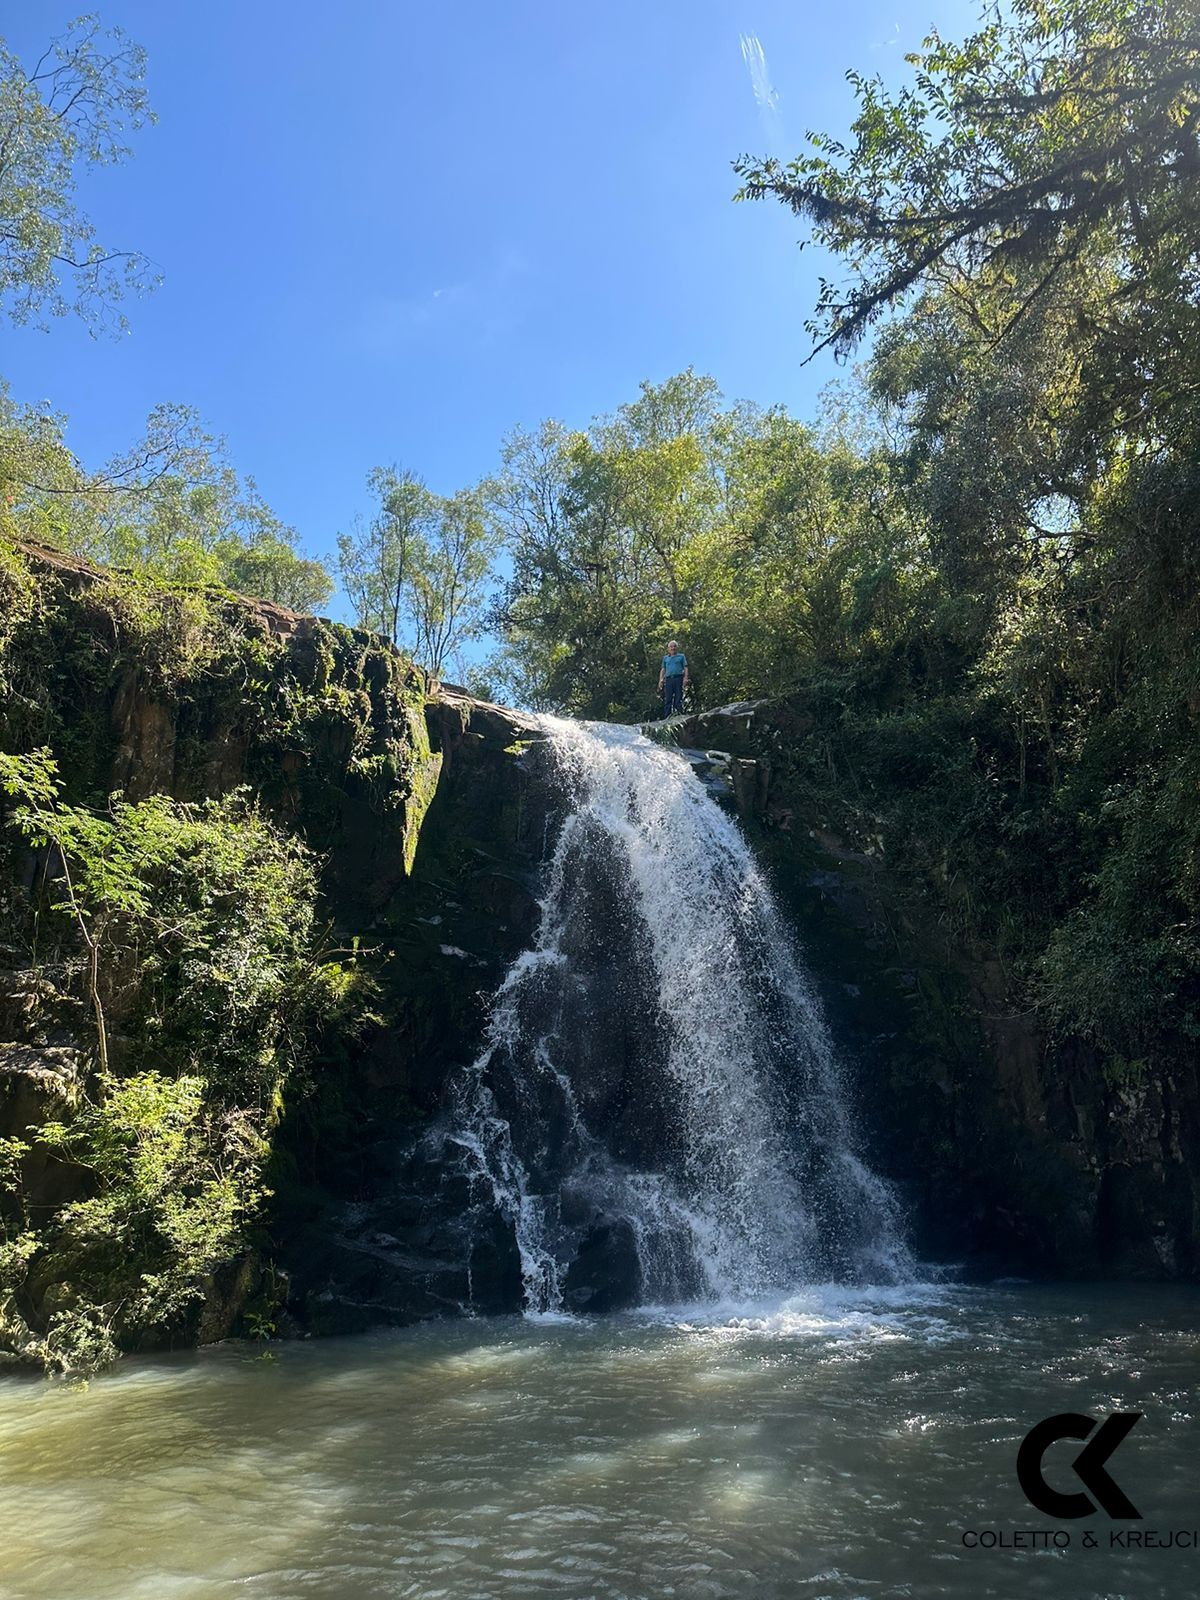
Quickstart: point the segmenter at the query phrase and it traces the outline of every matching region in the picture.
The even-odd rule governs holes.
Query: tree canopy
[[[21,406],[0,386],[0,531],[40,539],[91,558],[177,582],[222,584],[305,611],[324,606],[334,586],[323,566],[297,551],[297,533],[272,514],[252,480],[235,473],[223,442],[208,435],[192,408],[167,403],[154,408],[141,441],[100,470],[86,468],[65,445],[65,418],[39,407]],[[154,120],[144,85],[145,52],[118,27],[105,29],[93,13],[78,18],[27,67],[0,44],[0,308],[12,321],[45,326],[48,318],[77,314],[92,330],[125,328],[120,302],[127,291],[149,288],[156,280],[144,255],[103,245],[75,195],[80,174],[127,160],[132,135]]]
[[[1200,239],[1194,187],[1200,175],[1200,16],[1188,0],[1017,0],[1010,10],[992,9],[983,28],[959,45],[932,35],[923,51],[905,57],[915,70],[914,85],[890,92],[880,79],[847,74],[860,102],[850,143],[810,133],[811,154],[791,162],[739,160],[743,197],[775,196],[812,223],[814,238],[845,258],[852,271],[847,281],[823,280],[811,332],[842,352],[916,287],[938,286],[963,296],[983,342],[995,345],[1044,297],[1067,285],[1093,299],[1098,261],[1139,257],[1157,313],[1195,303],[1192,269]],[[1114,280],[1101,301],[1112,319],[1125,311]],[[977,314],[976,299],[986,289],[998,299],[991,317]]]
[[[1044,1013],[1129,1067],[1200,1031],[1200,526],[1200,22],[1196,0],[1014,0],[959,44],[931,36],[898,86],[852,72],[858,110],[846,135],[813,134],[795,162],[738,160],[744,198],[774,197],[803,218],[834,261],[809,318],[815,348],[863,355],[852,377],[826,391],[814,421],[724,397],[715,379],[692,369],[647,381],[610,415],[514,430],[485,481],[441,495],[408,468],[377,468],[368,479],[375,510],[338,539],[339,569],[358,622],[398,642],[439,677],[448,668],[522,705],[632,722],[652,714],[658,659],[672,636],[685,645],[696,704],[781,694],[802,697],[814,731],[788,758],[811,812],[864,830],[966,927],[991,939]],[[102,470],[85,472],[66,448],[60,418],[4,400],[0,407],[0,519],[9,528],[168,577],[233,584],[296,605],[320,605],[329,582],[189,410],[160,407],[140,444]],[[112,130],[146,114],[120,87],[141,60],[118,52],[92,86]],[[50,86],[8,65],[11,104],[50,103]],[[24,215],[0,176],[0,221]],[[496,649],[483,666],[469,662],[489,631]]]
[[[93,560],[175,582],[223,585],[300,610],[317,609],[328,602],[334,585],[324,567],[297,551],[297,534],[270,511],[252,479],[241,477],[230,463],[225,442],[208,434],[194,409],[176,405],[160,405],[148,417],[144,437],[97,472],[86,469],[64,443],[65,419],[41,409],[17,405],[0,389],[0,530],[67,549]]]
[[[13,322],[45,325],[47,318],[76,314],[93,327],[124,328],[119,302],[127,291],[150,288],[156,279],[148,260],[137,251],[113,248],[98,241],[95,228],[75,197],[80,172],[120,163],[131,155],[130,137],[154,119],[144,84],[145,52],[118,27],[104,29],[93,13],[78,18],[27,68],[0,43],[0,306]]]
[[[438,680],[449,663],[463,667],[461,649],[483,632],[490,580],[500,539],[480,490],[464,490],[446,498],[433,493],[414,472],[394,467],[374,469],[367,481],[379,504],[373,516],[338,538],[339,569],[360,626],[378,632],[404,648]]]
[[[931,37],[901,87],[851,73],[860,106],[848,139],[817,133],[795,163],[738,161],[745,198],[773,196],[804,218],[835,259],[808,324],[815,344],[844,356],[871,335],[855,379],[825,396],[817,425],[722,400],[711,381],[683,373],[578,433],[556,422],[509,438],[494,492],[512,554],[512,575],[496,617],[504,640],[496,671],[530,703],[631,720],[648,715],[656,659],[669,635],[683,641],[701,703],[794,691],[805,702],[814,733],[786,758],[813,814],[838,819],[941,898],[947,916],[993,941],[1044,1018],[1089,1041],[1122,1084],[1200,1032],[1200,528],[1197,523],[1200,428],[1200,26],[1195,5],[1148,0],[1018,0],[960,44]]]

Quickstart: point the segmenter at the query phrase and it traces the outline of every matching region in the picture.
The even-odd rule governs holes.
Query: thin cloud
[[[758,35],[739,35],[742,58],[750,75],[754,98],[761,112],[771,114],[778,114],[778,96],[770,82],[764,50]]]

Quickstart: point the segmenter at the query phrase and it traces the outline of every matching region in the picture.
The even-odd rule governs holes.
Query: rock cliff
[[[378,1195],[395,1190],[398,1152],[439,1106],[448,1072],[480,1032],[483,998],[530,935],[547,800],[538,770],[536,725],[520,716],[449,690],[432,694],[422,672],[377,637],[227,594],[160,591],[50,550],[26,544],[9,555],[10,605],[0,624],[0,751],[51,750],[68,800],[103,816],[113,803],[163,796],[186,807],[245,788],[279,828],[301,840],[317,860],[324,947],[349,951],[367,1004],[306,1038],[303,1063],[273,1091],[266,1178],[272,1192],[248,1248],[214,1274],[203,1303],[148,1342],[222,1336],[250,1304],[271,1326],[347,1326],[457,1305],[414,1225],[389,1259],[366,1215]],[[95,1070],[95,1047],[78,971],[41,971],[17,932],[18,912],[45,871],[45,852],[19,846],[10,828],[4,840],[0,964],[0,1140],[24,1142],[5,1223],[10,1240],[20,1237],[19,1216],[45,1219],[89,1191],[81,1172],[37,1137],[40,1125],[61,1120]],[[20,1276],[7,1303],[10,1350],[43,1335],[54,1314],[53,1272]],[[124,1016],[115,999],[113,1054],[121,1051]]]
[[[469,1061],[481,1032],[486,997],[532,933],[540,868],[558,804],[537,722],[447,688],[433,692],[422,673],[380,638],[229,594],[163,591],[37,546],[0,551],[0,749],[18,757],[45,748],[57,759],[64,800],[97,817],[159,797],[183,810],[245,790],[281,836],[301,841],[315,867],[321,952],[346,953],[348,1001],[307,1022],[253,1094],[225,1086],[219,1115],[253,1124],[263,1197],[237,1248],[207,1268],[169,1320],[111,1334],[124,1348],[209,1338],[249,1329],[344,1331],[463,1308],[516,1309],[521,1287],[513,1242],[440,1165],[430,1140],[453,1070]],[[701,774],[738,809],[800,933],[841,1045],[855,1057],[860,1116],[871,1132],[872,1158],[901,1185],[918,1245],[930,1259],[963,1261],[971,1271],[1169,1276],[1196,1273],[1200,1106],[1194,1071],[1179,1063],[1129,1083],[1106,1077],[1080,1041],[1047,1034],[997,955],[948,921],[945,898],[897,868],[872,817],[825,816],[796,777],[795,756],[813,725],[801,697],[739,705],[650,726],[654,735],[690,748]],[[83,959],[47,961],[29,941],[29,907],[63,876],[53,848],[7,828],[0,858],[0,1156],[8,1165],[0,1264],[0,1350],[44,1360],[47,1338],[79,1300],[88,1268],[55,1259],[55,1219],[96,1195],[96,1179],[70,1143],[99,1067]],[[147,1027],[119,974],[111,980],[111,1059],[146,1060]],[[162,1030],[162,1071],[213,1074],[201,1037],[171,1041]],[[580,1305],[606,1304],[603,1260],[574,1288]],[[578,955],[602,986],[607,960],[600,936]],[[585,1074],[601,1106],[607,1079],[594,1062]],[[595,1037],[579,1043],[585,1066],[606,1043]],[[613,1039],[620,1034],[620,1004],[614,987]]]
[[[731,795],[801,934],[841,1043],[856,1059],[863,1113],[874,1133],[875,1157],[907,1193],[919,1245],[932,1260],[963,1262],[969,1271],[1077,1276],[1194,1277],[1200,1268],[1200,1102],[1195,1053],[1186,1043],[1136,1077],[1115,1077],[1085,1041],[1053,1031],[1029,1000],[1029,988],[988,942],[965,931],[947,884],[917,878],[891,847],[886,821],[850,795],[834,820],[799,780],[797,754],[815,724],[802,695],[725,707],[648,726],[648,732],[684,745],[722,752]]]

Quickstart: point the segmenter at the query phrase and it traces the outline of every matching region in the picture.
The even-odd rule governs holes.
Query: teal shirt
[[[663,673],[667,677],[683,674],[687,666],[686,655],[681,651],[673,655],[669,654],[664,656],[662,666]]]

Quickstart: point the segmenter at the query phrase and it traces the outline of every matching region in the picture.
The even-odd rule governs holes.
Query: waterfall
[[[762,874],[734,819],[712,798],[688,761],[630,728],[545,717],[542,721],[566,808],[549,861],[537,935],[494,993],[483,1049],[455,1085],[450,1145],[473,1185],[512,1231],[519,1251],[526,1309],[538,1313],[575,1305],[741,1300],[813,1281],[895,1282],[909,1274],[892,1195],[860,1158],[846,1089],[817,998]]]

